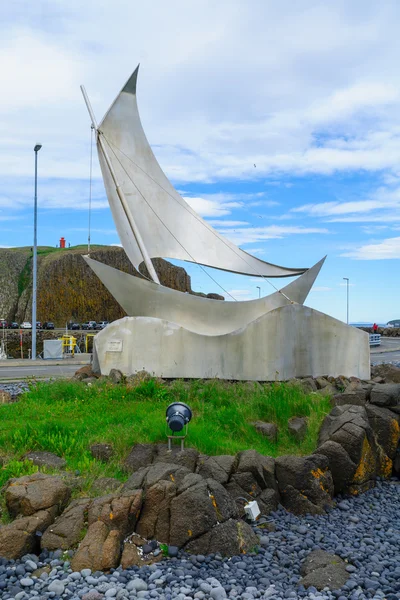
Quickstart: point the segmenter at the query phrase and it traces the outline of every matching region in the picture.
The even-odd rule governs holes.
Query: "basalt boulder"
[[[368,419],[372,429],[376,436],[378,442],[388,457],[393,461],[400,439],[400,425],[399,427],[400,416],[394,413],[390,410],[386,408],[369,404],[366,408]]]
[[[317,454],[307,456],[281,456],[276,459],[276,474],[283,506],[295,514],[322,514],[327,506],[331,504],[334,488],[331,472],[329,470],[329,462],[326,456]]]
[[[92,456],[96,459],[102,462],[106,463],[110,461],[114,454],[113,448],[111,444],[102,443],[98,443],[90,446],[90,451]]]
[[[118,566],[121,554],[121,547],[122,537],[120,532],[116,530],[110,530],[106,524],[102,521],[96,521],[89,526],[87,533],[71,561],[71,566],[74,571],[79,571],[83,569],[90,569],[94,571],[108,570]]]
[[[70,497],[70,489],[59,477],[46,475],[39,472],[32,475],[28,475],[17,479],[10,479],[6,487],[5,497],[7,508],[11,516],[15,517],[19,515],[29,516],[39,511],[49,509],[54,509],[56,514],[60,513],[66,505]]]
[[[205,478],[211,478],[222,484],[224,484],[228,482],[235,460],[234,456],[223,455],[219,456],[207,456],[201,455],[198,459],[196,472]]]
[[[44,451],[34,451],[25,455],[25,459],[30,461],[35,465],[40,467],[44,467],[52,469],[62,469],[67,465],[66,460],[60,457],[53,453]]]
[[[143,494],[142,490],[136,490],[134,491],[121,493],[116,495],[110,494],[93,500],[88,509],[88,521],[89,527],[94,523],[100,521],[107,525],[109,530],[116,530],[120,532],[121,536],[126,536],[134,531],[142,506],[143,498]]]
[[[266,456],[260,454],[254,450],[247,450],[238,454],[238,463],[235,472],[238,473],[243,473],[248,472],[253,474],[255,480],[261,489],[271,488],[273,489],[277,489],[277,485],[275,477],[275,462],[273,458]]]
[[[222,485],[213,480],[209,479],[201,482],[189,488],[172,500],[170,507],[170,544],[176,546],[181,547],[192,539],[205,534],[218,524],[232,518],[237,517],[237,508],[234,502]]]
[[[177,493],[176,485],[172,481],[160,480],[148,489],[147,488],[145,501],[136,530],[139,535],[147,539],[156,539],[169,544],[170,530],[170,506]]]
[[[305,437],[307,433],[308,428],[307,423],[307,419],[304,417],[293,417],[288,420],[288,431],[293,437],[296,441],[301,442]]]
[[[157,444],[156,449],[156,454],[154,458],[154,462],[172,463],[186,468],[193,472],[195,471],[198,458],[200,453],[195,448],[186,448],[182,451],[179,446],[175,445],[169,450],[167,444]]]
[[[371,391],[370,403],[378,406],[390,408],[400,404],[400,383],[385,383],[387,384],[375,385]]]
[[[346,563],[339,556],[320,550],[315,550],[308,555],[301,568],[301,573],[304,577],[298,583],[306,588],[312,586],[320,590],[327,588],[331,590],[338,590],[346,583],[350,576],[346,569]]]
[[[365,406],[367,401],[367,394],[366,390],[361,389],[359,390],[346,391],[341,394],[335,394],[332,398],[331,402],[333,406],[340,406],[348,404],[351,405]]]
[[[91,502],[89,498],[75,499],[55,521],[55,522],[46,529],[41,539],[41,549],[56,550],[58,549],[67,550],[74,548],[83,538],[87,521],[88,510]]]
[[[191,554],[201,554],[205,555],[213,553],[218,553],[224,556],[233,556],[247,553],[255,548],[258,544],[259,540],[249,525],[243,521],[230,519],[225,522],[218,524],[211,530],[194,540],[188,542],[184,549]]]
[[[178,465],[170,463],[156,463],[148,467],[138,469],[126,482],[123,487],[123,491],[135,490],[141,488],[146,489],[161,480],[171,481],[179,485],[183,480],[185,476],[191,472],[188,468]]]
[[[56,510],[54,507],[47,510],[39,511],[29,516],[18,518],[10,524],[0,527],[0,556],[9,559],[16,559],[28,553],[40,554],[40,534],[48,528],[54,520],[56,515]]]
[[[378,442],[373,430],[369,422],[366,408],[359,406],[345,405],[335,407],[324,420],[320,430],[319,439],[319,447],[328,441],[335,442],[343,447],[350,459],[356,466],[352,480],[345,490],[351,493],[358,493],[373,487],[377,476],[387,477],[391,474],[392,462]],[[337,472],[340,466],[333,467],[331,457],[330,464],[332,469]]]
[[[153,463],[154,458],[156,454],[156,448],[154,444],[136,444],[131,450],[126,459],[124,465],[125,470],[131,473],[135,472],[141,468],[149,466]]]
[[[357,464],[353,462],[343,446],[336,442],[329,440],[319,446],[315,453],[325,455],[329,462],[329,469],[332,475],[335,495],[347,490],[351,484],[355,473],[357,469]]]

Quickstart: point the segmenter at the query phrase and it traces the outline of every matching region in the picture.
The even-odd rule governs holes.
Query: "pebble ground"
[[[11,394],[12,399],[14,400],[21,394],[29,389],[28,383],[24,382],[14,382],[12,383],[0,383],[0,390],[3,390]]]
[[[297,517],[282,508],[254,527],[261,540],[258,552],[226,559],[218,555],[194,556],[181,553],[176,557],[151,566],[135,567],[126,570],[118,569],[110,573],[92,572],[88,569],[72,573],[67,554],[61,552],[43,553],[39,556],[29,555],[18,561],[0,560],[0,598],[20,600],[58,598],[74,600],[126,599],[185,600],[222,600],[226,598],[249,600],[260,598],[279,600],[290,598],[361,600],[368,598],[392,600],[400,600],[400,482],[394,479],[388,482],[378,482],[375,488],[357,497],[337,497],[336,506],[323,515]],[[301,564],[309,552],[316,549],[321,549],[340,555],[348,564],[349,580],[340,590],[317,590],[312,587],[306,589],[299,584]],[[39,578],[32,577],[32,572],[47,565],[51,567],[50,573],[42,573]],[[277,530],[272,532],[264,528],[266,521],[273,521]]]

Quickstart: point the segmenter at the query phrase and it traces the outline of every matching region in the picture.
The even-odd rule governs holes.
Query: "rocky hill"
[[[81,255],[87,253],[87,246],[79,246],[65,249],[49,247],[38,247],[37,321],[54,321],[56,326],[64,326],[67,321],[84,322],[90,320],[114,320],[122,317],[126,314],[84,261]],[[20,323],[25,320],[31,321],[32,285],[32,252],[30,246],[21,248],[0,249],[0,318]],[[177,267],[162,259],[155,259],[153,263],[163,285],[180,291],[196,294],[191,288],[190,277],[183,268]],[[134,269],[122,248],[111,246],[94,246],[91,252],[91,258],[141,278],[142,274]],[[208,294],[209,298],[220,299],[224,298],[216,294]],[[141,273],[146,275],[145,267]]]

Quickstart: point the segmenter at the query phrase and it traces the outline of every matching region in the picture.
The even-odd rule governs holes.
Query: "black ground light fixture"
[[[181,450],[184,450],[184,440],[187,434],[188,423],[189,423],[192,417],[192,412],[189,406],[182,402],[174,402],[167,407],[166,412],[166,421],[168,426],[172,433],[171,435],[167,433],[168,441],[168,449],[171,450],[171,445],[172,439],[180,439],[181,443]],[[185,433],[181,435],[174,435],[180,432],[185,428]]]

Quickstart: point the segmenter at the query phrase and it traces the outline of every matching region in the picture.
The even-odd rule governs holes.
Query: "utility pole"
[[[31,359],[36,360],[36,316],[37,294],[37,166],[38,152],[42,146],[41,144],[36,144],[34,148],[35,156],[35,178],[34,201],[34,235],[33,258],[33,275],[32,298],[32,346]]]

